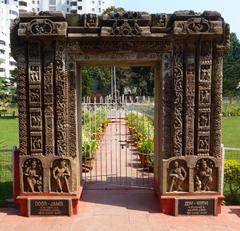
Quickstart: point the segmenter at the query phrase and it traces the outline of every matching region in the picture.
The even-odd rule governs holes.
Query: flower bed
[[[135,113],[130,113],[128,116],[128,123],[129,131],[132,137],[133,142],[137,149],[140,160],[144,168],[146,168],[150,171],[153,171],[154,150],[154,130],[153,121],[148,117],[144,115]]]
[[[106,110],[103,109],[105,108],[100,108],[93,112],[90,110],[86,110],[82,112],[82,153],[83,165],[87,168],[91,170],[92,166],[92,161],[95,157],[97,151],[100,146],[100,142],[106,128],[108,126],[109,120],[107,116]]]

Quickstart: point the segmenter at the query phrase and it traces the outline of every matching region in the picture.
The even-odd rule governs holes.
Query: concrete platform
[[[32,217],[30,218],[19,216],[17,209],[6,209],[0,208],[0,231],[76,231],[105,231],[109,230],[114,231],[156,231],[236,231],[240,230],[240,206],[236,206],[222,207],[222,214],[216,217],[210,216],[176,217],[160,214],[159,202],[151,190],[84,190],[82,200],[79,204],[79,214],[72,217]]]

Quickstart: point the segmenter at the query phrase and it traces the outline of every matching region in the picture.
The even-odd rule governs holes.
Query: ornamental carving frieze
[[[152,22],[151,20],[151,25],[154,27],[166,28],[167,26],[168,18],[166,14],[152,14],[151,16]]]
[[[97,27],[98,25],[98,16],[95,14],[85,14],[84,21],[84,27],[90,28],[91,27]]]
[[[30,139],[31,154],[32,153],[42,153],[43,144],[42,143],[42,133],[40,132],[31,132]]]
[[[120,36],[140,35],[141,35],[142,30],[138,24],[137,21],[138,20],[128,21],[129,20],[119,21],[117,19],[110,30],[110,33],[111,35]]]
[[[23,188],[24,192],[30,192],[35,193],[44,191],[43,190],[43,169],[42,164],[40,160],[36,158],[30,158],[32,159],[27,159],[24,163],[22,168],[23,178]]]
[[[42,126],[42,121],[41,110],[37,108],[35,109],[30,109],[30,126],[31,130],[41,130]]]
[[[210,21],[206,19],[203,17],[194,17],[189,19],[185,21],[175,21],[173,31],[174,29],[174,34],[204,34],[209,33],[222,34],[223,32],[223,25],[222,21]]]
[[[128,36],[128,39],[122,39],[117,41],[100,40],[97,42],[89,40],[87,41],[69,41],[67,45],[67,50],[72,53],[95,52],[104,53],[111,52],[124,51],[129,52],[129,50],[134,51],[153,51],[155,52],[160,51],[164,52],[165,51],[171,51],[172,49],[172,45],[171,41],[167,40],[159,41],[153,40],[152,42],[151,40],[145,41],[132,41]]]
[[[30,66],[29,77],[29,83],[32,84],[39,84],[41,82],[40,67],[39,65],[32,65]]]
[[[28,23],[21,23],[19,24],[18,35],[21,36],[34,36],[59,35],[65,36],[66,35],[67,27],[67,22],[54,22],[48,19],[34,19]]]
[[[41,90],[39,86],[33,87],[35,86],[31,86],[31,88],[29,90],[29,102],[31,106],[39,107],[41,102]]]

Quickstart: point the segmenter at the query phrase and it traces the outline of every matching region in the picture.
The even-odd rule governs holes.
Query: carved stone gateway
[[[77,203],[81,190],[81,176],[80,127],[78,123],[80,116],[80,85],[79,71],[82,66],[107,65],[136,65],[153,66],[156,70],[155,93],[155,133],[154,186],[161,203],[161,211],[168,214],[198,214],[198,204],[204,204],[204,209],[214,214],[219,214],[222,197],[222,182],[223,172],[221,148],[221,106],[223,57],[229,46],[229,27],[219,13],[207,11],[200,13],[189,11],[179,11],[172,14],[152,14],[137,12],[127,12],[123,14],[112,14],[105,16],[87,15],[68,15],[46,12],[21,14],[12,27],[12,53],[18,62],[19,75],[18,82],[20,145],[18,155],[15,162],[15,189],[22,214],[36,215],[73,214],[77,213]],[[45,205],[56,206],[48,210]]]

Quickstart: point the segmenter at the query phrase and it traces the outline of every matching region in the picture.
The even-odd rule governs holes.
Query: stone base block
[[[36,194],[31,193],[23,194],[19,196],[17,196],[16,201],[19,206],[20,210],[20,214],[23,216],[68,216],[77,215],[78,211],[78,203],[81,197],[82,193],[82,186],[77,194],[78,195],[64,195],[44,193],[34,193]]]
[[[165,214],[170,215],[176,216],[183,215],[191,216],[192,215],[211,215],[216,216],[221,213],[221,205],[224,198],[222,195],[213,194],[209,193],[187,194],[183,194],[179,193],[171,195],[161,195],[157,189],[157,187],[153,187],[156,189],[154,191],[156,196],[159,200],[160,204],[160,211]]]

